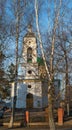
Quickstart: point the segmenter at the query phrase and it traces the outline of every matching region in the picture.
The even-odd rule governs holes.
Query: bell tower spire
[[[28,26],[28,32],[31,33],[32,33],[32,25],[30,23]]]

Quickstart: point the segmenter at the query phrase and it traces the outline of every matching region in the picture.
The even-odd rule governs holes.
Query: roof
[[[26,33],[25,37],[35,37],[35,34],[33,32],[30,32]]]
[[[28,29],[28,31],[25,36],[26,37],[35,37],[35,33],[32,32],[32,27],[33,26],[29,25],[27,31]]]
[[[44,67],[44,62],[42,58],[41,57],[37,57],[37,62],[39,65],[43,65]]]

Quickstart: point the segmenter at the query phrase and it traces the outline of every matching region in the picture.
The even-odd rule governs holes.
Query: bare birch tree
[[[55,126],[53,114],[52,98],[52,90],[51,92],[53,85],[52,83],[53,79],[53,61],[54,59],[53,60],[54,56],[54,50],[55,42],[56,34],[56,30],[58,26],[58,19],[60,12],[61,4],[61,0],[60,1],[57,12],[56,11],[56,16],[54,22],[55,20],[53,32],[52,42],[51,45],[52,43],[51,51],[50,66],[50,70],[49,70],[47,65],[45,56],[42,44],[42,41],[40,32],[39,27],[38,12],[38,4],[37,0],[35,0],[35,6],[36,20],[36,24],[37,28],[38,38],[40,45],[41,50],[43,59],[44,61],[45,66],[48,77],[49,82],[48,85],[48,104],[49,108],[48,106],[49,114],[48,112],[49,116],[49,122],[50,130],[55,130],[56,129]]]
[[[19,45],[22,35],[24,35],[26,27],[28,26],[29,22],[31,22],[32,16],[30,19],[30,13],[32,13],[33,10],[30,10],[31,12],[28,13],[28,9],[26,7],[30,5],[31,3],[28,1],[27,1],[23,0],[25,1],[21,0],[23,1],[17,0],[18,1],[14,0],[12,3],[12,10],[14,19],[13,23],[12,21],[10,27],[11,25],[11,33],[13,36],[14,39],[15,37],[15,49],[16,47],[15,52],[15,79],[14,83],[15,81],[14,86],[14,93],[13,102],[13,106],[12,110],[10,123],[9,126],[10,128],[13,127],[14,120],[15,114],[16,100],[17,96],[16,98],[17,95],[16,94],[17,89],[18,77],[19,76],[18,73],[18,69],[19,65],[18,67],[20,60],[18,60],[22,57],[19,57],[19,52],[20,54],[19,50],[19,47],[20,43]]]
[[[15,53],[17,54],[15,54],[16,58],[16,62],[15,65],[16,63],[15,68],[15,79],[14,88],[14,92],[13,103],[11,117],[9,127],[10,128],[14,127],[13,126],[15,114],[16,100],[17,97],[16,96],[17,87],[18,79],[18,51],[19,37],[19,33],[20,29],[19,31],[20,24],[20,20],[21,16],[20,11],[20,0],[17,1],[16,3],[14,0],[15,8],[16,9],[14,13],[15,13],[16,22],[15,27],[16,31],[15,29],[15,37],[16,49]]]

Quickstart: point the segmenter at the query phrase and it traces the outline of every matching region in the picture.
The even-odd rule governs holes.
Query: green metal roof
[[[44,61],[43,60],[41,57],[37,57],[37,63],[40,65],[44,65]]]

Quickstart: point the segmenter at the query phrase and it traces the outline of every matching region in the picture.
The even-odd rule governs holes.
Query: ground
[[[48,123],[46,127],[46,124],[44,127],[43,125],[39,126],[38,124],[41,119],[42,119],[44,118],[40,118],[39,116],[42,116],[43,117],[44,112],[43,110],[43,114],[42,111],[36,112],[29,112],[29,118],[31,113],[31,120],[32,118],[34,123],[33,126],[35,124],[35,126],[27,127],[26,125],[26,128],[23,124],[23,127],[19,127],[22,125],[18,125],[18,123],[22,124],[20,122],[22,118],[23,123],[24,125],[24,121],[27,119],[25,118],[24,120],[25,115],[24,116],[24,111],[23,109],[23,113],[19,113],[21,112],[16,110],[17,113],[15,114],[16,116],[17,123],[15,124],[13,129],[10,130],[49,130],[49,128]],[[55,123],[56,123],[56,130],[72,130],[72,113],[70,113],[70,116],[67,116],[65,112],[64,122],[62,126],[59,126],[58,123],[57,119]],[[7,116],[8,116],[9,119],[10,119],[11,112],[10,114],[11,110],[9,109],[8,108],[5,112],[5,113],[3,120],[3,122],[5,118],[5,123],[9,123],[9,120],[8,121],[7,120]],[[7,126],[2,126],[4,127],[0,126],[0,130],[8,130],[8,126],[7,128],[8,124]],[[34,121],[34,117],[38,119],[37,120],[37,122],[35,122]],[[37,117],[38,115],[39,118],[37,118]],[[30,124],[31,122],[31,121],[30,119]],[[42,122],[41,122],[42,124],[44,123]],[[19,123],[18,121],[19,118]],[[7,114],[6,116],[6,112]],[[0,120],[2,120],[1,118]],[[2,122],[1,124],[3,124]],[[16,127],[18,128],[15,128]]]
[[[13,130],[49,130],[49,128],[12,128],[14,129],[10,129]],[[68,127],[70,128],[66,127],[68,128],[64,127],[66,128],[62,127],[64,128],[58,128],[55,130],[72,130],[72,127]],[[0,130],[10,130],[8,128],[0,127]]]

